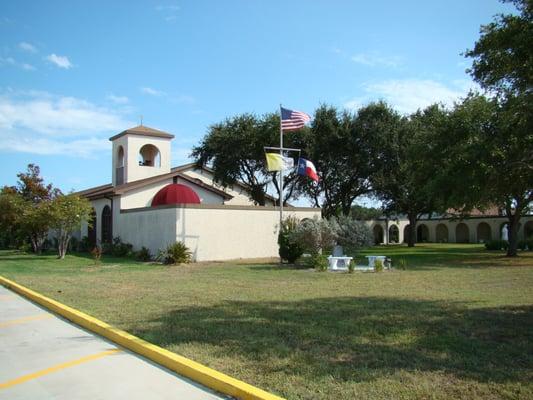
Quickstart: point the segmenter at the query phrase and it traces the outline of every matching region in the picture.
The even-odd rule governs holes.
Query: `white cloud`
[[[179,96],[172,97],[171,100],[172,101],[176,103],[190,104],[194,104],[196,101],[197,100],[193,97],[188,95],[177,95]]]
[[[177,18],[177,14],[180,10],[180,6],[176,5],[159,5],[155,7],[155,10],[163,14],[163,18],[168,22],[172,22],[176,20]]]
[[[31,70],[35,70],[36,68],[32,65],[27,63],[23,63],[20,65],[22,69],[30,71]]]
[[[67,56],[60,56],[53,53],[47,56],[46,59],[47,60],[52,63],[56,65],[57,67],[67,69],[71,68],[73,66]]]
[[[141,87],[140,90],[142,93],[147,94],[153,96],[162,96],[166,95],[166,93],[162,91],[154,89],[150,87]]]
[[[83,99],[38,92],[17,92],[9,91],[0,94],[0,151],[10,151],[40,154],[59,154],[63,155],[87,157],[93,156],[95,152],[109,149],[108,137],[134,124],[121,114],[116,111],[95,105]]]
[[[441,103],[446,106],[452,106],[454,102],[459,100],[467,94],[469,90],[475,89],[475,85],[471,82],[466,80],[454,81],[449,84],[427,79],[426,80],[414,79],[407,79],[403,80],[389,80],[365,85],[364,90],[365,94],[363,96],[355,97],[344,103],[345,108],[356,109],[371,101],[384,100],[401,113],[411,113],[435,103]]]
[[[359,64],[369,66],[381,66],[393,68],[397,68],[403,64],[403,58],[398,56],[383,56],[376,52],[372,52],[370,53],[360,53],[353,56],[351,58],[352,61]]]
[[[37,69],[32,65],[27,63],[21,63],[17,62],[14,58],[10,57],[4,58],[0,57],[0,66],[4,66],[4,65],[17,67],[27,71],[33,70]]]
[[[18,46],[20,49],[26,52],[31,53],[36,53],[38,52],[36,47],[33,45],[27,42],[20,42]]]
[[[17,64],[15,60],[11,57],[4,58],[0,57],[0,65],[15,65]]]
[[[116,104],[125,104],[129,103],[129,98],[125,96],[117,96],[111,93],[107,97],[107,99],[115,103]]]

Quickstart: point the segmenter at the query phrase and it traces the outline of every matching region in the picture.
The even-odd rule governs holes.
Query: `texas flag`
[[[301,175],[310,177],[312,179],[317,182],[319,181],[319,178],[317,174],[316,169],[313,163],[310,161],[303,158],[299,158],[298,165],[298,174]]]

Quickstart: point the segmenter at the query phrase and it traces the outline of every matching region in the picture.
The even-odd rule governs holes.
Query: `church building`
[[[279,220],[279,208],[275,206],[275,199],[267,195],[266,206],[256,206],[250,196],[249,188],[244,184],[238,182],[231,186],[224,188],[214,182],[212,170],[206,166],[200,167],[193,163],[171,167],[171,142],[174,135],[141,125],[126,130],[110,138],[112,145],[112,182],[76,193],[89,199],[93,207],[91,224],[83,224],[79,237],[87,236],[92,243],[109,243],[116,237],[133,245],[136,250],[145,245],[155,256],[159,249],[177,241],[183,241],[192,252],[194,261],[273,257],[278,256],[277,235]],[[286,207],[283,215],[293,215],[300,219],[320,217],[320,208]]]

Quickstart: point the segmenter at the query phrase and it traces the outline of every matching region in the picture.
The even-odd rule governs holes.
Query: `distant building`
[[[490,240],[502,239],[507,241],[508,237],[507,227],[508,219],[496,206],[484,211],[476,210],[466,217],[450,214],[432,217],[426,216],[420,219],[417,223],[416,241],[421,243],[425,242],[446,243],[484,243]],[[408,219],[404,216],[400,216],[393,218],[382,218],[366,221],[373,233],[375,244],[406,243],[410,227]],[[522,216],[518,234],[519,240],[533,237],[533,215]]]
[[[131,244],[137,249],[145,245],[153,254],[170,243],[182,241],[190,248],[196,261],[264,257],[274,257],[278,255],[277,232],[279,221],[279,208],[274,206],[276,200],[268,196],[266,206],[255,206],[247,186],[239,182],[225,189],[214,182],[212,169],[191,164],[170,167],[172,134],[144,126],[138,126],[122,132],[110,138],[112,145],[112,183],[77,192],[91,201],[93,210],[90,227],[86,222],[79,233],[79,237],[87,236],[92,244],[109,243],[116,237]],[[320,215],[320,208],[287,207],[286,214],[302,219]]]

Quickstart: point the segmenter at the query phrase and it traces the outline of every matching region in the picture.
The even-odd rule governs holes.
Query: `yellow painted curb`
[[[143,356],[179,374],[219,392],[244,400],[283,400],[282,398],[267,392],[198,363],[150,343],[77,310],[51,299],[3,277],[0,275],[0,284],[39,304],[73,322],[118,344],[123,347]]]

